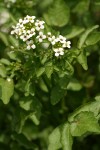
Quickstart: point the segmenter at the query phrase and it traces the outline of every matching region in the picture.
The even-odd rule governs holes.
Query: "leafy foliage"
[[[100,143],[98,139],[100,138],[100,92],[99,88],[100,82],[100,29],[99,25],[100,15],[100,4],[99,0],[94,1],[92,0],[70,0],[72,1],[64,0],[42,0],[41,2],[38,0],[15,0],[1,1],[0,2],[0,111],[1,109],[0,118],[0,149],[17,150],[60,150],[58,149],[67,150],[85,150],[100,150]],[[45,28],[43,32],[46,37],[43,41],[39,43],[36,34],[33,38],[36,45],[36,49],[31,47],[33,45],[27,45],[30,50],[26,49],[26,43],[10,34],[13,26],[17,24],[19,19],[23,18],[28,15],[29,16],[36,16],[37,19],[45,21]],[[53,45],[47,39],[48,32],[51,32],[56,37],[67,39],[67,47],[63,48],[61,55],[56,52],[55,48],[63,46],[62,40]],[[25,28],[28,30],[31,26],[31,22],[30,25],[26,24]]]

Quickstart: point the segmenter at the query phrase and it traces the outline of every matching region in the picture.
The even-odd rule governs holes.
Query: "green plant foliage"
[[[73,123],[71,125],[71,132],[73,136],[80,136],[86,133],[87,132],[100,132],[100,128],[98,123],[95,117],[94,118],[94,114],[91,112],[83,111],[85,112],[82,112],[75,117]]]
[[[1,93],[1,98],[4,104],[8,104],[12,95],[13,95],[14,89],[14,84],[12,79],[8,78],[6,79],[8,80],[5,80],[1,78],[0,77],[0,81]]]
[[[69,20],[69,14],[70,16],[69,9],[69,8],[65,2],[61,0],[56,0],[56,2],[55,0],[52,6],[52,7],[49,8],[48,12],[44,14],[44,17],[46,21],[49,25],[52,25],[61,27],[67,24]]]
[[[71,150],[72,149],[73,139],[71,133],[70,127],[69,123],[65,123],[67,124],[64,124],[62,128],[62,132],[61,141],[63,150]]]
[[[48,150],[56,150],[60,148],[61,148],[61,141],[60,143],[61,134],[60,129],[61,131],[60,127],[58,127],[50,134],[49,139],[49,143]]]
[[[0,113],[0,150],[81,150],[100,150],[100,0],[41,0],[43,1],[35,0],[1,0],[0,3]]]
[[[93,45],[100,41],[100,32],[95,32],[91,34],[90,34],[86,41],[86,45],[88,46],[89,45]]]
[[[69,83],[67,87],[68,90],[77,91],[81,90],[82,88],[82,86],[79,82],[79,81],[73,78],[72,78]]]
[[[71,114],[68,119],[68,122],[65,123],[53,130],[49,137],[49,147],[52,148],[53,148],[54,146],[55,150],[61,148],[61,146],[63,150],[68,150],[72,149],[73,138],[72,137],[76,136],[81,136],[89,132],[93,132],[100,133],[100,127],[98,121],[100,118],[98,116],[100,112],[100,99],[96,101],[86,105],[87,106],[83,106]],[[56,140],[53,140],[54,139]]]
[[[65,93],[65,90],[61,89],[59,86],[55,86],[52,90],[51,93],[51,104],[54,105],[58,103],[61,99],[61,97],[62,99]]]
[[[84,49],[83,48],[79,56],[78,55],[78,59],[77,59],[80,64],[81,64],[85,71],[86,70],[88,69],[87,61],[87,58],[86,53]]]
[[[85,33],[83,33],[79,40],[78,44],[78,48],[81,49],[82,48],[85,41],[88,36],[91,32],[99,27],[100,26],[96,25],[86,30]]]
[[[82,33],[85,29],[79,26],[72,26],[71,31],[70,33],[66,35],[67,40],[68,39],[71,39],[77,36]]]

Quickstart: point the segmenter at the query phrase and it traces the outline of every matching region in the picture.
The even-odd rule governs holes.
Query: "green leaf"
[[[82,14],[87,11],[88,11],[90,1],[88,0],[82,0],[78,3],[77,4],[72,11],[75,13]]]
[[[86,40],[86,39],[91,32],[99,27],[99,25],[96,25],[86,30],[81,36],[78,42],[78,47],[80,50],[83,46]]]
[[[48,78],[51,78],[52,72],[53,74],[53,69],[52,62],[50,62],[46,64],[45,68],[45,72]]]
[[[81,90],[82,88],[82,86],[77,79],[73,78],[72,78],[67,87],[68,90],[77,91]]]
[[[47,24],[61,27],[67,24],[69,20],[69,14],[70,16],[69,9],[69,8],[66,3],[62,0],[55,0],[52,6],[52,7],[49,8],[48,12],[44,14],[44,17],[47,23]]]
[[[39,120],[41,113],[41,104],[36,98],[30,97],[26,97],[22,99],[21,99],[19,103],[20,107],[24,109],[25,111],[29,112],[30,110],[30,112],[27,116],[27,118],[31,119],[37,126],[39,124]]]
[[[48,92],[48,88],[46,84],[43,79],[40,79],[39,81],[39,85],[41,89],[45,92]]]
[[[95,117],[93,113],[93,112],[84,111],[84,112],[79,113],[78,115],[74,117],[74,121],[72,122],[70,126],[71,128],[71,134],[74,136],[81,136],[86,133],[89,132],[95,132],[100,133],[100,127],[98,123],[98,121]]]
[[[56,127],[58,128],[54,129],[52,133],[50,134],[49,139],[49,143],[48,150],[57,150],[62,147],[61,143],[60,139],[61,141],[61,131],[60,127]]]
[[[22,108],[27,111],[29,111],[31,107],[32,101],[32,99],[24,98],[26,99],[21,100],[19,103],[21,108]]]
[[[18,40],[10,35],[9,38],[9,40],[12,46],[17,47],[18,47]]]
[[[14,84],[12,79],[8,78],[7,80],[0,79],[1,93],[2,97],[1,95],[1,98],[4,104],[8,104],[12,95],[13,95],[14,89]]]
[[[67,40],[68,39],[71,39],[77,36],[82,33],[85,29],[81,27],[77,26],[73,26],[70,33],[66,35]]]
[[[7,35],[4,33],[0,32],[0,37],[2,41],[3,41],[6,46],[10,45],[9,44],[8,40],[7,39]]]
[[[10,59],[14,60],[18,60],[17,56],[17,52],[13,51],[11,51],[7,53],[10,58]]]
[[[58,103],[63,97],[65,93],[65,90],[62,89],[58,86],[56,86],[52,89],[51,94],[51,98],[50,96],[51,100],[51,104],[54,105]]]
[[[97,95],[95,98],[96,101],[100,101],[100,95]]]
[[[30,80],[28,80],[25,86],[25,96],[28,96],[29,94],[33,96],[34,96],[35,92],[34,94],[34,84],[33,86]]]
[[[100,41],[100,32],[94,32],[96,33],[91,33],[86,40],[86,42],[85,42],[87,46],[89,45],[93,45]]]
[[[91,75],[86,77],[85,78],[82,84],[83,84],[83,86],[87,88],[91,88],[94,84],[95,77]]]
[[[67,61],[65,63],[66,74],[69,76],[73,75],[74,71],[74,69],[72,65]]]
[[[36,148],[36,145],[32,143],[34,142],[29,141],[23,134],[18,134],[14,133],[12,136],[12,138],[13,140],[18,142],[19,144],[20,145],[26,148],[27,149],[31,149],[34,150],[32,149]]]
[[[70,124],[69,123],[65,123],[62,127],[61,137],[61,141],[63,150],[72,150],[73,139],[71,133],[70,128]]]
[[[35,113],[31,113],[29,116],[29,117],[33,122],[34,123],[36,124],[34,125],[39,125],[39,123],[40,123],[38,118]]]
[[[7,72],[5,66],[1,64],[0,65],[0,76],[5,77],[6,77]]]
[[[88,69],[87,61],[87,58],[85,50],[82,50],[80,54],[77,58],[77,61],[81,64],[85,71],[86,70]]]
[[[0,58],[0,62],[5,65],[10,65],[10,61],[8,59],[2,58],[1,60]]]
[[[41,64],[44,64],[48,58],[48,57],[49,56],[45,55],[40,58],[41,60]]]
[[[39,68],[36,72],[36,76],[39,77],[44,73],[45,69],[46,68],[43,67]]]
[[[69,82],[69,78],[66,76],[63,77],[58,79],[59,81],[58,80],[59,85],[61,88],[62,89],[67,89],[68,84]]]
[[[94,101],[80,107],[71,114],[68,119],[70,121],[68,122],[73,122],[75,116],[76,116],[80,113],[86,111],[90,111],[94,113],[95,119],[97,117],[100,112],[100,99],[99,99],[95,101]]]

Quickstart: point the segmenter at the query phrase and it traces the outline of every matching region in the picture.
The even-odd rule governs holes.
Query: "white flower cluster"
[[[70,47],[71,42],[66,40],[66,38],[61,35],[60,34],[57,38],[56,36],[51,34],[51,32],[48,32],[46,36],[44,33],[45,25],[44,27],[45,22],[37,19],[36,18],[35,16],[28,16],[28,15],[22,20],[23,19],[19,19],[19,21],[16,26],[13,26],[13,31],[12,29],[11,34],[15,34],[17,39],[18,37],[25,42],[26,42],[27,48],[27,50],[34,49],[36,48],[36,44],[38,43],[42,43],[45,39],[52,45],[52,48],[55,53],[56,58],[57,57],[61,55],[64,55],[64,52],[66,48],[70,48],[71,46]]]
[[[35,16],[28,16],[28,15],[22,20],[23,19],[19,19],[19,21],[16,26],[13,26],[13,31],[12,29],[11,34],[15,34],[17,39],[18,37],[25,42],[26,42],[27,46],[27,50],[34,49],[36,48],[35,42],[36,43],[35,39],[37,39],[37,42],[42,42],[45,38],[46,40],[46,37],[43,33],[44,26],[45,22],[43,21],[37,20]]]
[[[53,35],[52,37],[52,35],[49,31],[48,34],[48,40],[52,45],[53,51],[55,52],[55,56],[57,57],[61,55],[64,55],[64,52],[65,48],[71,48],[71,42],[69,41],[67,41],[67,39],[61,35],[60,34],[57,38]]]

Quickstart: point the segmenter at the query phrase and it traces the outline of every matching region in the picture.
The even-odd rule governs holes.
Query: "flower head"
[[[39,31],[42,29],[44,29],[44,23],[46,22],[42,21],[36,20],[35,25],[36,30]]]
[[[39,34],[36,38],[36,40],[37,38],[40,43],[45,39],[46,39],[46,35],[43,34],[43,32],[39,32]]]
[[[61,46],[60,48],[55,48],[53,49],[55,53],[56,58],[57,57],[61,55],[64,55],[64,50]]]
[[[31,40],[26,42],[27,46],[27,50],[34,49],[36,48],[36,46],[33,41],[34,40]]]
[[[71,48],[71,43],[72,42],[68,41],[64,43],[63,43],[62,47],[64,48],[68,47],[66,48]]]

